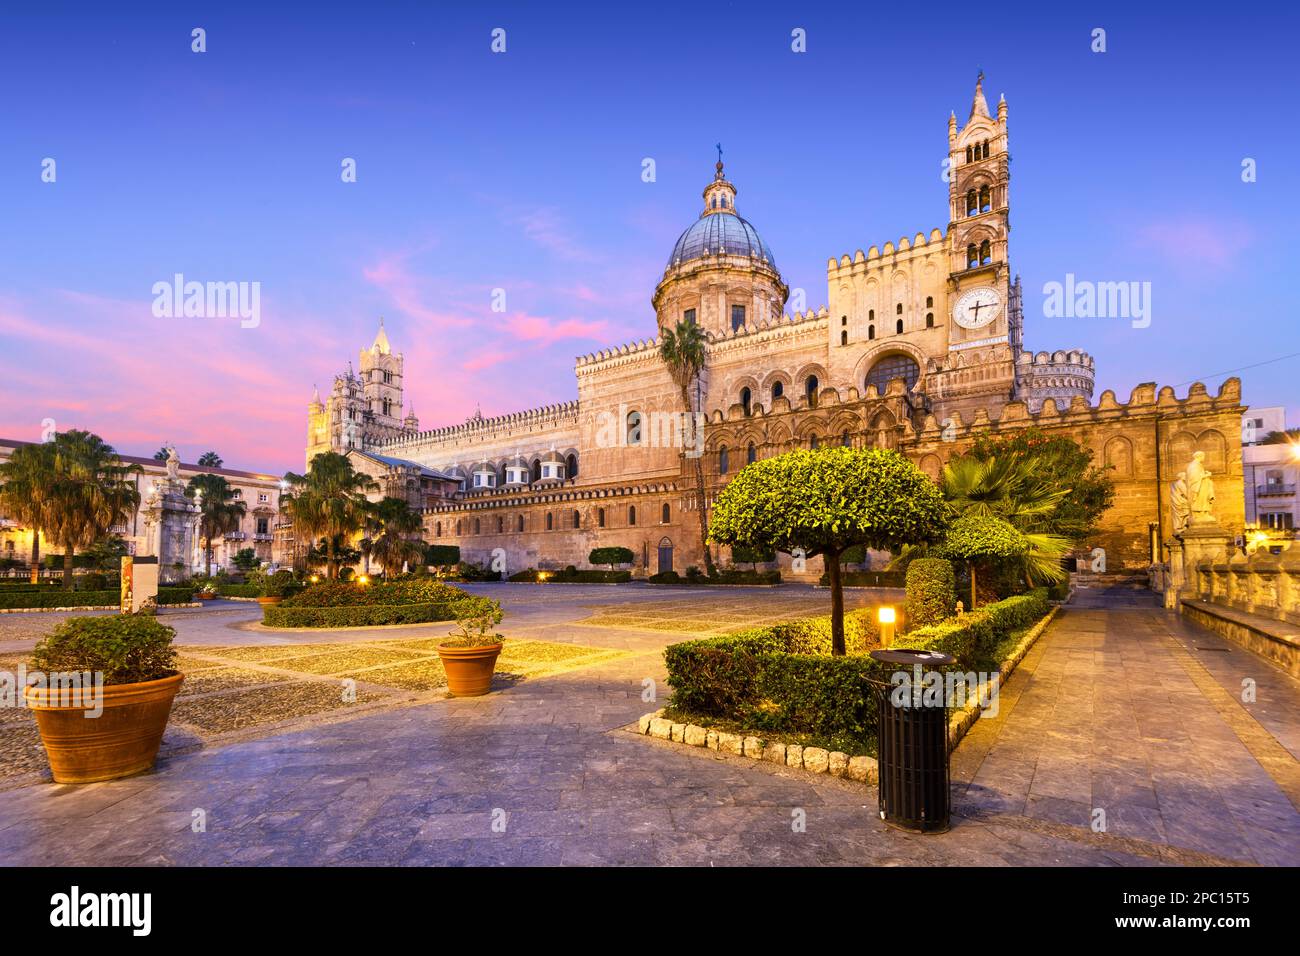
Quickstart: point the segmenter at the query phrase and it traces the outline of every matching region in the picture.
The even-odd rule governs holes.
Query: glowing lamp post
[[[888,606],[880,606],[878,610],[878,622],[880,629],[880,648],[887,648],[891,646],[894,635],[896,616],[895,608]]]

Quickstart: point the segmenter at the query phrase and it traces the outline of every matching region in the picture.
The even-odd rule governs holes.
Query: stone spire
[[[382,354],[387,355],[391,353],[391,348],[384,326],[384,320],[380,316],[378,332],[370,350],[377,350]]]
[[[972,119],[978,115],[987,118],[991,118],[988,107],[982,88],[982,81],[984,77],[984,73],[981,69],[978,74],[972,105],[970,117]]]

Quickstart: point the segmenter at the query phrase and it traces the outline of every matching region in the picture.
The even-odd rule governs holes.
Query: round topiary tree
[[[1029,543],[1023,534],[1005,520],[992,516],[968,514],[954,520],[938,550],[940,554],[952,559],[966,561],[971,579],[971,610],[976,607],[976,564],[1021,558],[1029,549]]]
[[[617,546],[597,547],[589,553],[588,560],[591,565],[608,565],[612,571],[617,564],[630,564],[634,559],[634,554],[629,548]]]
[[[905,545],[939,541],[951,514],[936,483],[894,450],[835,448],[791,452],[747,465],[722,491],[714,505],[709,537],[716,543],[774,550],[806,557],[823,556],[832,593],[832,654],[845,655],[843,608],[840,566],[842,552],[857,545],[883,550],[897,550]]]
[[[954,614],[956,599],[956,584],[952,563],[944,558],[915,558],[908,564],[905,580],[906,595],[904,621],[908,630],[938,623]]]

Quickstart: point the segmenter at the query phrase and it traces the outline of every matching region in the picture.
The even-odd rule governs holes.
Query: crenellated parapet
[[[1051,353],[1041,351],[1036,353],[1022,352],[1016,362],[1015,372],[1016,392],[1028,405],[1031,411],[1039,411],[1046,400],[1052,399],[1060,406],[1078,396],[1092,398],[1095,380],[1095,367],[1093,359],[1088,353],[1078,350],[1058,350]]]
[[[865,253],[860,247],[852,256],[845,254],[828,260],[828,276],[833,281],[849,274],[878,270],[891,269],[916,255],[946,254],[946,233],[935,227],[927,235],[919,232],[910,240],[906,236],[899,238],[898,243],[886,242],[882,249],[872,244]]]
[[[476,416],[461,424],[422,431],[377,443],[374,448],[381,451],[397,450],[410,446],[419,446],[444,442],[489,441],[540,430],[552,430],[578,427],[579,401],[570,401],[493,417]]]

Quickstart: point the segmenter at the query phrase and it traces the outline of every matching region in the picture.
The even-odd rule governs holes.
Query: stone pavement
[[[637,736],[623,728],[652,707],[641,699],[647,677],[665,694],[661,648],[682,635],[574,625],[593,606],[649,599],[630,588],[490,586],[507,604],[507,636],[579,641],[640,652],[608,664],[526,682],[475,700],[449,700],[172,757],[147,776],[77,788],[44,784],[12,789],[0,795],[0,861],[11,864],[505,864],[1145,865],[1161,863],[1300,862],[1300,829],[1293,801],[1300,688],[1270,665],[1222,642],[1153,608],[1069,608],[1058,618],[1004,689],[999,718],[979,722],[954,756],[954,828],[949,834],[923,837],[888,828],[877,818],[874,788]],[[1240,676],[1257,680],[1258,704],[1239,703]],[[1106,833],[1088,827],[1096,807],[1107,811]],[[718,601],[712,594],[692,592],[683,601]],[[197,810],[207,829],[193,832]],[[779,601],[780,591],[753,598]]]

